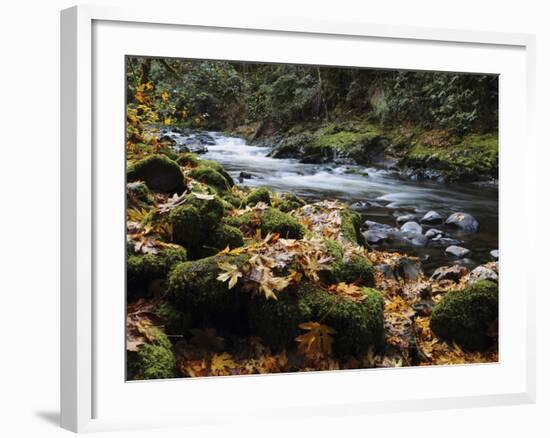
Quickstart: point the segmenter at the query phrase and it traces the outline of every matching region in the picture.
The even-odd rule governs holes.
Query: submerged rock
[[[470,233],[477,232],[479,229],[479,224],[477,220],[470,214],[461,212],[457,212],[448,217],[445,222],[446,225],[460,229],[462,231]]]
[[[451,245],[445,249],[445,253],[449,255],[451,255],[458,258],[463,258],[469,255],[471,252],[470,250],[463,247],[458,246],[454,245]]]
[[[437,212],[432,210],[428,212],[422,217],[420,221],[421,223],[430,224],[438,224],[443,223],[443,219],[441,215]]]

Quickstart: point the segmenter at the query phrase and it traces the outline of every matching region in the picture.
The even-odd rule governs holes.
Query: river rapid
[[[462,234],[443,225],[423,226],[424,232],[432,227],[443,230],[448,237],[460,240],[460,245],[470,250],[471,254],[465,259],[457,260],[445,254],[445,247],[429,243],[425,246],[417,246],[401,242],[388,242],[381,244],[381,248],[419,256],[423,262],[423,267],[429,273],[438,266],[460,263],[470,267],[492,260],[489,252],[498,248],[498,186],[439,182],[433,181],[415,181],[397,171],[383,168],[368,168],[352,165],[330,164],[306,164],[294,159],[275,159],[268,156],[272,148],[249,145],[243,139],[210,132],[214,144],[208,146],[208,151],[200,156],[221,163],[240,185],[255,187],[264,186],[280,192],[291,192],[310,201],[326,199],[337,199],[347,202],[366,220],[374,221],[397,227],[396,217],[407,214],[414,214],[418,222],[427,211],[436,210],[444,219],[454,212],[465,212],[474,216],[480,224],[479,232],[472,234]],[[246,178],[239,178],[242,173],[248,174]]]

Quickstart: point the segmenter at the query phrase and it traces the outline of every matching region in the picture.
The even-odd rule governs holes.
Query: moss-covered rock
[[[206,199],[202,197],[190,194],[187,199],[187,204],[196,208],[199,213],[204,230],[210,230],[218,225],[225,212],[225,207],[223,202],[220,197],[216,196]]]
[[[224,200],[233,207],[235,208],[239,208],[242,202],[240,197],[235,194],[231,192],[227,192],[222,195],[222,199]]]
[[[179,311],[174,304],[166,300],[161,300],[156,306],[154,310],[155,315],[161,318],[166,334],[171,335],[181,335],[190,328],[191,320],[191,315],[188,313]]]
[[[437,336],[448,341],[455,342],[467,350],[481,350],[489,346],[491,341],[487,334],[488,328],[498,319],[498,287],[494,282],[483,280],[476,283],[465,290],[448,292],[443,298],[433,309],[430,321],[430,327]]]
[[[305,233],[305,227],[301,224],[293,217],[286,213],[284,213],[277,209],[273,208],[268,208],[261,214],[261,227],[262,235],[266,235],[269,233],[277,233],[281,235],[281,237],[291,239],[301,239]]]
[[[297,196],[293,194],[289,193],[285,193],[281,198],[276,206],[280,211],[287,213],[291,211],[299,208],[306,205],[305,201]]]
[[[149,295],[149,285],[152,280],[161,279],[165,279],[170,269],[178,263],[183,262],[187,260],[187,252],[185,248],[168,248],[156,254],[134,255],[127,256],[127,296],[129,300],[145,297]]]
[[[201,165],[197,167],[192,169],[188,172],[188,176],[209,186],[213,188],[219,192],[223,192],[230,189],[230,185],[227,181],[223,175],[216,170],[211,167],[206,166],[201,164]]]
[[[348,210],[343,210],[340,212],[341,220],[342,234],[344,238],[353,243],[361,245],[365,245],[365,240],[363,236],[360,231],[361,221],[361,217],[358,213]]]
[[[169,214],[168,220],[172,224],[173,230],[173,241],[188,248],[198,248],[204,237],[203,230],[204,232],[203,224],[201,220],[201,216],[198,209],[191,205],[183,205],[172,210]]]
[[[171,271],[168,277],[168,297],[175,305],[178,310],[191,313],[196,324],[219,328],[229,328],[238,330],[247,324],[242,322],[246,315],[246,303],[249,295],[239,291],[238,287],[228,289],[228,282],[219,281],[217,277],[222,271],[219,265],[223,263],[228,263],[239,267],[243,265],[247,258],[245,255],[235,257],[231,256],[214,256],[179,264]]]
[[[222,223],[208,233],[208,235],[203,245],[206,255],[212,255],[229,246],[232,249],[243,246],[244,244],[244,237],[239,228]]]
[[[222,175],[226,181],[229,186],[232,187],[234,186],[234,180],[221,164],[220,164],[215,161],[210,160],[206,160],[202,159],[204,160],[200,160],[200,165],[208,167],[216,171]]]
[[[176,377],[176,363],[171,344],[166,335],[158,329],[154,331],[154,343],[142,345],[138,352],[127,352],[127,376],[128,380],[137,380],[160,379],[172,378]]]
[[[139,209],[146,208],[154,204],[154,199],[149,189],[145,183],[141,181],[136,181],[127,183],[126,187],[127,203],[127,208],[135,208]]]
[[[332,239],[325,239],[324,243],[330,254],[333,260],[330,264],[332,269],[320,272],[321,277],[325,282],[329,284],[341,282],[361,284],[367,286],[374,286],[374,269],[368,259],[357,254],[344,258],[344,252],[339,242]]]
[[[177,163],[164,155],[157,154],[149,156],[130,165],[127,170],[127,181],[144,181],[150,190],[168,193],[181,193],[185,190],[184,177]]]
[[[271,201],[270,194],[268,188],[261,187],[252,191],[243,199],[242,204],[244,206],[250,205],[253,206],[259,202],[263,202],[268,205],[271,205]]]
[[[295,338],[300,334],[299,323],[311,321],[321,321],[337,330],[334,340],[334,349],[339,354],[365,354],[370,347],[380,348],[384,342],[383,331],[384,324],[383,317],[383,300],[381,294],[373,289],[364,288],[365,298],[362,302],[352,301],[348,299],[330,294],[317,286],[307,282],[303,282],[296,288],[277,293],[278,300],[268,300],[260,296],[253,298],[250,308],[250,320],[251,332],[262,337],[267,344],[276,349],[295,344]]]
[[[185,153],[183,153],[178,156],[176,160],[176,161],[180,166],[185,167],[196,167],[200,165],[201,161],[197,156],[196,154],[189,152]]]

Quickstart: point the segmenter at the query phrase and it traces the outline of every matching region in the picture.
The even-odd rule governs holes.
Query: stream
[[[455,263],[461,263],[471,268],[491,260],[490,251],[498,248],[498,186],[427,181],[415,181],[394,170],[335,164],[306,164],[294,159],[275,159],[267,156],[272,148],[248,145],[245,140],[209,132],[214,144],[207,146],[208,151],[200,156],[221,163],[239,184],[252,187],[265,186],[277,191],[291,192],[310,201],[335,198],[346,202],[362,215],[363,221],[369,220],[397,227],[396,217],[406,214],[414,214],[418,222],[427,211],[436,210],[444,219],[454,212],[464,212],[473,215],[480,224],[479,232],[471,234],[463,234],[444,225],[423,226],[423,231],[434,228],[444,231],[446,236],[460,241],[459,245],[472,251],[467,258],[458,260],[445,254],[445,247],[430,241],[426,246],[412,245],[408,242],[391,242],[380,244],[380,248],[416,255],[421,258],[425,270],[429,273],[439,266]],[[239,177],[242,171],[250,175],[245,179]]]

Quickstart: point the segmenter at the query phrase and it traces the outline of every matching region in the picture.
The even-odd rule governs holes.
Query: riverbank
[[[439,129],[431,130],[403,125],[395,129],[367,119],[356,118],[326,122],[321,121],[297,124],[288,129],[275,128],[263,123],[241,126],[232,133],[243,137],[249,142],[260,145],[276,145],[270,155],[275,158],[294,158],[306,163],[345,163],[366,166],[380,166],[400,170],[410,177],[416,179],[428,179],[442,181],[489,181],[498,179],[498,133],[458,135]]]
[[[403,366],[498,361],[494,324],[497,305],[498,263],[488,263],[471,271],[463,266],[443,267],[429,277],[424,272],[419,258],[398,252],[383,251],[366,242],[362,217],[347,203],[325,196],[317,201],[275,188],[251,188],[234,183],[235,171],[205,157],[217,148],[215,143],[202,156],[174,151],[161,145],[129,151],[128,184],[128,318],[129,372],[132,379]],[[468,324],[454,315],[468,315]],[[364,176],[343,173],[352,180]],[[481,321],[479,308],[487,308]],[[216,153],[223,157],[223,148]]]

